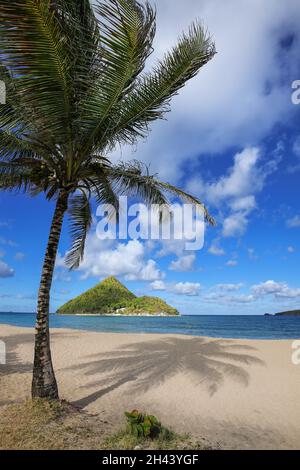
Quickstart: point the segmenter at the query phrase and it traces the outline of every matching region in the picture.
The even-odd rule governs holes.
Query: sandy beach
[[[61,397],[81,407],[88,412],[98,414],[118,429],[123,421],[123,411],[134,408],[146,410],[159,416],[164,423],[180,433],[185,432],[208,439],[214,445],[220,444],[222,448],[243,449],[300,449],[300,366],[293,365],[291,358],[292,340],[232,340],[174,335],[130,334],[88,332],[75,330],[52,329],[53,360],[60,390]],[[0,339],[5,341],[7,348],[7,365],[0,365],[1,394],[0,406],[21,401],[30,396],[31,375],[33,351],[33,330],[0,324]]]

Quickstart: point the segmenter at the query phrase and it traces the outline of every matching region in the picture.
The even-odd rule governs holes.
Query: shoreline
[[[56,330],[59,332],[71,332],[94,333],[104,335],[140,335],[159,336],[166,337],[171,336],[189,338],[197,338],[209,340],[239,341],[256,342],[272,342],[270,341],[279,342],[288,342],[290,343],[299,340],[299,337],[289,338],[258,338],[236,337],[229,337],[202,335],[193,335],[186,333],[177,333],[171,332],[167,333],[157,332],[148,332],[126,331],[107,331],[91,330],[82,328],[78,328],[60,327],[54,326],[56,327],[50,327],[50,332]],[[24,329],[29,330],[35,330],[35,326],[24,326],[14,325],[7,323],[0,323],[0,340],[1,338],[1,326],[7,327]]]
[[[118,313],[112,314],[114,313],[106,314],[75,314],[59,313],[54,315],[56,315],[62,316],[60,315],[69,316],[94,317],[143,317],[161,318],[163,317],[168,318],[177,318],[181,316],[182,315],[177,315],[157,314],[124,314]]]
[[[60,332],[75,332],[92,333],[112,335],[149,335],[166,337],[167,336],[178,336],[194,338],[199,338],[211,340],[247,341],[270,342],[272,341],[277,342],[289,342],[289,343],[300,340],[298,336],[291,338],[256,338],[221,336],[198,335],[194,335],[186,333],[179,333],[169,332],[165,333],[159,332],[152,332],[124,331],[105,331],[93,330],[76,327],[71,328],[63,326],[57,326],[51,327],[50,325],[50,332],[56,330]],[[15,325],[8,323],[0,323],[0,340],[1,338],[1,326],[30,330],[30,329],[34,330],[35,326],[32,325],[28,326],[23,326]],[[70,315],[64,315],[68,317]],[[100,315],[101,317],[104,315]]]
[[[165,425],[180,433],[189,433],[193,436],[201,436],[213,443],[218,441],[223,448],[250,449],[300,449],[300,404],[298,398],[300,387],[300,366],[293,365],[291,359],[291,340],[257,340],[225,339],[172,334],[128,333],[110,333],[71,329],[51,328],[51,338],[52,356],[60,392],[62,398],[91,413],[95,413],[118,429],[124,421],[124,411],[136,408],[157,415]],[[17,327],[0,324],[0,337],[7,345],[7,366],[0,366],[1,382],[1,405],[23,401],[30,396],[30,390],[33,354],[34,328]]]

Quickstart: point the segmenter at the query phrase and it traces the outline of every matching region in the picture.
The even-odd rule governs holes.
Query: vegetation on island
[[[286,311],[273,314],[267,313],[264,314],[265,317],[282,316],[299,316],[300,318],[300,310],[298,309],[296,310]]]
[[[143,296],[141,297],[137,297],[132,301],[129,302],[127,307],[124,309],[124,313],[139,314],[154,314],[152,315],[158,314],[171,315],[169,316],[175,315],[179,315],[179,312],[174,308],[170,306],[164,301],[158,297],[148,296]]]
[[[113,276],[107,278],[91,289],[71,300],[58,309],[57,313],[62,314],[100,314],[141,315],[145,314],[156,315],[160,314],[165,315],[179,315],[178,311],[170,306],[160,298],[143,296],[144,297],[137,297],[130,291],[119,281]]]
[[[276,313],[275,316],[299,316],[300,318],[300,311],[298,308],[297,310],[287,311]]]

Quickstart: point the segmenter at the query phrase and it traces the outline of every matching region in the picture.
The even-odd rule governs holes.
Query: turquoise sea
[[[300,339],[300,317],[275,317],[253,316],[241,316],[186,315],[179,317],[86,317],[62,315],[56,315],[54,314],[50,316],[50,326],[57,328],[69,328],[94,331],[105,332],[140,333],[159,333],[182,334],[197,336],[203,336],[227,338],[272,339]],[[27,313],[0,313],[0,323],[26,327],[33,327],[35,323],[35,314]]]

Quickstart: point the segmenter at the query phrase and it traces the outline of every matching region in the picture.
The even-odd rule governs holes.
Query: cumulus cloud
[[[125,243],[120,243],[113,240],[99,240],[95,232],[92,232],[87,239],[84,258],[78,270],[81,274],[82,279],[86,279],[90,277],[94,277],[98,278],[111,275],[122,276],[129,280],[154,281],[162,278],[162,273],[154,260],[151,259],[145,260],[145,248],[144,244],[137,240],[131,240]],[[64,257],[58,256],[56,263],[56,268],[61,268],[65,267],[64,262]]]
[[[290,288],[287,283],[283,282],[277,282],[273,280],[269,280],[257,285],[252,286],[251,290],[254,295],[258,297],[268,295],[273,295],[278,298],[295,298],[300,297],[300,288]]]
[[[165,281],[158,280],[153,282],[150,285],[151,289],[155,291],[165,291],[166,289],[167,288],[165,283],[163,282]]]
[[[253,206],[255,202],[253,198],[252,194],[261,190],[267,175],[267,170],[257,165],[262,155],[258,147],[246,147],[243,151],[234,155],[233,160],[233,164],[228,170],[225,175],[221,176],[218,180],[207,183],[197,177],[191,179],[188,184],[188,188],[194,192],[201,192],[202,194],[210,204],[217,206],[227,200],[232,207],[236,203],[236,209],[241,209],[247,202],[247,210],[249,205]],[[238,207],[239,203],[242,207]],[[242,202],[239,200],[244,199]]]
[[[17,252],[14,257],[15,259],[15,260],[19,261],[23,261],[25,257],[25,254],[21,252]]]
[[[300,227],[300,215],[295,215],[295,216],[291,218],[286,221],[286,226],[289,228],[295,228]]]
[[[230,206],[233,211],[251,211],[256,208],[256,201],[254,195],[251,195],[239,198],[238,198],[234,200],[230,203]]]
[[[196,296],[198,297],[201,286],[199,283],[184,282],[180,282],[174,285],[174,292],[179,295]]]
[[[230,261],[226,262],[226,266],[230,267],[234,267],[238,265],[238,262],[235,260],[228,260]]]
[[[254,295],[239,295],[237,296],[232,296],[226,297],[226,300],[231,303],[233,302],[238,303],[250,303],[256,300]]]
[[[292,288],[285,282],[277,282],[273,280],[269,280],[259,284],[251,286],[248,292],[233,295],[232,293],[239,290],[243,287],[243,283],[233,284],[219,284],[213,287],[212,291],[203,296],[203,300],[210,303],[237,304],[248,304],[262,301],[266,298],[268,299],[269,297],[278,301],[281,300],[286,300],[286,301],[300,298],[300,288]]]
[[[195,254],[191,254],[189,255],[185,255],[180,257],[176,260],[171,262],[169,269],[173,271],[184,272],[190,271],[194,269],[194,263],[196,259],[196,255]]]
[[[65,270],[65,266],[63,258],[60,257],[60,255],[58,255],[57,262],[56,266],[61,264],[61,268],[59,269],[56,268],[53,279],[55,280],[53,281],[64,282],[71,282],[72,278]]]
[[[9,246],[10,247],[16,247],[17,245],[17,243],[12,240],[8,239],[4,237],[0,237],[0,244]]]
[[[213,255],[216,256],[224,256],[226,254],[224,250],[224,249],[219,246],[219,242],[218,240],[214,240],[210,247],[209,246],[208,252]]]
[[[218,289],[222,291],[236,291],[241,289],[243,285],[242,283],[237,283],[239,284],[220,284],[216,285],[216,289]]]
[[[220,302],[228,304],[237,303],[237,304],[242,303],[250,303],[255,301],[256,299],[254,295],[238,295],[232,296],[234,295],[228,295],[223,292],[213,292],[211,293],[206,295],[204,298],[205,301],[216,303],[214,302]]]
[[[249,259],[252,261],[254,261],[258,259],[258,257],[255,252],[254,248],[248,248],[247,250]]]
[[[260,152],[258,148],[245,148],[242,152],[238,153],[234,157],[234,164],[229,170],[227,175],[223,176],[217,181],[206,185],[205,188],[205,192],[208,202],[215,204],[221,202],[225,199],[230,199],[232,204],[237,204],[236,199],[244,198],[262,189],[265,176],[264,172],[257,166],[260,156]],[[253,198],[251,203],[253,206]]]
[[[295,140],[293,144],[292,150],[295,157],[295,163],[291,165],[287,168],[287,172],[292,174],[297,172],[300,171],[300,134]]]
[[[9,266],[8,264],[1,260],[0,261],[0,278],[6,278],[13,277],[14,275],[14,269],[10,267]]]
[[[229,216],[225,219],[223,223],[222,234],[225,237],[237,237],[242,236],[245,232],[248,225],[248,221],[247,214],[242,212],[238,212]]]
[[[255,194],[261,192],[269,175],[273,173],[277,168],[280,154],[276,151],[271,158],[266,164],[262,157],[262,153],[260,149],[256,147],[248,147],[236,154],[233,159],[233,165],[227,170],[226,174],[221,176],[218,180],[207,183],[197,177],[190,180],[187,185],[190,191],[201,194],[202,198],[212,206],[216,207],[220,210],[220,214],[223,219],[223,224],[221,234],[225,237],[241,237],[245,232],[249,222],[249,216],[256,208],[256,201]]]
[[[151,259],[147,261],[145,266],[141,266],[139,270],[140,271],[138,271],[134,273],[125,274],[125,278],[128,280],[152,281],[159,280],[162,276],[162,275],[158,266],[155,261]]]
[[[293,151],[296,157],[300,158],[300,134],[295,140],[293,146]]]

